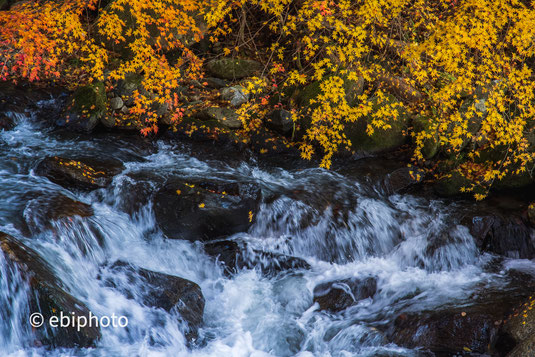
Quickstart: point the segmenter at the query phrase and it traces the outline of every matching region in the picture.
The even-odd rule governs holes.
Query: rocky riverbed
[[[0,347],[6,354],[29,355],[154,356],[159,355],[224,356],[487,356],[531,356],[534,343],[535,240],[527,209],[533,193],[529,190],[496,194],[481,203],[439,197],[435,188],[417,180],[405,164],[403,152],[364,158],[349,157],[337,162],[331,172],[299,160],[298,154],[285,148],[268,155],[259,154],[267,138],[260,134],[248,148],[229,140],[165,133],[152,141],[124,131],[75,132],[56,125],[60,117],[58,107],[65,95],[59,90],[32,92],[12,90],[3,94],[0,127]],[[104,316],[118,315],[128,317],[127,327],[81,327],[59,328],[30,326],[29,316],[37,311],[47,319],[59,313]]]

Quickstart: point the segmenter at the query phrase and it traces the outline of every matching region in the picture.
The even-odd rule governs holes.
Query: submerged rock
[[[29,297],[30,315],[37,312],[41,313],[45,321],[49,321],[52,316],[73,316],[84,317],[89,321],[91,312],[83,303],[66,292],[63,285],[53,272],[51,268],[37,253],[14,238],[0,231],[0,248],[7,259],[17,266],[23,277],[29,281],[32,293]],[[40,327],[34,329],[35,336],[40,343],[56,347],[89,347],[94,346],[101,336],[99,328],[95,326],[87,326],[77,325],[59,328],[52,328],[47,322]]]
[[[302,269],[310,269],[310,265],[303,259],[278,253],[268,252],[253,249],[249,249],[245,243],[240,243],[230,240],[225,240],[221,241],[204,243],[204,249],[206,253],[224,264],[225,273],[229,275],[236,273],[237,270],[246,268],[249,269],[259,268],[262,273],[268,276],[272,276],[283,271]]]
[[[124,167],[118,160],[72,159],[55,156],[43,159],[38,165],[35,170],[38,175],[47,177],[50,181],[67,188],[74,187],[80,189],[94,189],[107,187],[111,182],[114,176],[120,173]]]
[[[198,328],[202,325],[205,302],[201,289],[198,285],[188,280],[175,276],[135,267],[125,262],[117,261],[108,270],[114,275],[105,279],[106,284],[117,289],[130,298],[135,299],[139,299],[141,303],[148,306],[162,309],[167,311],[176,310],[179,314],[182,322],[186,324],[185,329],[185,336],[190,342],[198,337]],[[136,296],[134,289],[130,289],[130,285],[140,288],[139,295]],[[129,284],[127,287],[120,274],[125,275]]]
[[[261,193],[257,184],[244,182],[240,183],[219,181],[198,180],[184,181],[177,180],[168,183],[155,194],[154,201],[154,211],[158,225],[169,238],[192,240],[210,240],[240,232],[246,232],[251,225],[260,203]]]
[[[333,312],[338,312],[356,304],[361,300],[372,297],[374,296],[377,290],[377,283],[376,279],[372,277],[362,279],[358,278],[353,278],[324,283],[317,285],[314,289],[314,302],[318,303],[321,310],[327,310]]]

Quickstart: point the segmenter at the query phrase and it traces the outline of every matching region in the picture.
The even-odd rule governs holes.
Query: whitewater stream
[[[94,348],[49,348],[36,344],[28,319],[27,284],[0,253],[0,355],[27,356],[417,356],[420,349],[403,348],[390,341],[384,333],[400,313],[408,313],[466,304],[469,299],[483,289],[498,290],[508,286],[510,266],[521,266],[524,271],[535,271],[535,266],[529,260],[508,259],[495,268],[492,254],[481,254],[467,228],[459,224],[458,204],[409,194],[395,194],[381,188],[372,170],[363,165],[352,170],[329,171],[316,168],[295,168],[264,164],[250,158],[223,160],[225,156],[197,152],[195,146],[173,141],[144,142],[132,136],[105,135],[82,136],[55,131],[42,124],[31,114],[6,113],[17,122],[13,130],[0,132],[0,230],[18,239],[36,251],[53,269],[68,291],[98,316],[122,315],[128,318],[128,327],[102,328],[102,336]],[[172,177],[219,179],[254,182],[261,187],[263,200],[251,228],[230,238],[239,239],[255,249],[294,256],[305,260],[311,268],[266,275],[258,269],[242,269],[230,276],[224,272],[222,265],[204,252],[201,243],[169,238],[158,228],[151,200],[133,190],[134,185],[141,183],[146,192],[154,192]],[[181,277],[199,284],[205,299],[204,322],[193,345],[189,344],[174,312],[147,306],[134,297],[141,287],[102,267],[119,260],[153,271]],[[125,168],[108,187],[91,191],[68,190],[35,173],[35,166],[46,156],[74,157],[80,155],[121,160]],[[339,312],[321,311],[313,299],[314,288],[321,283],[350,278],[365,279],[370,277],[376,282],[376,293]],[[91,205],[93,216],[42,222],[33,214],[31,192],[47,195],[58,193]],[[30,233],[22,231],[22,221],[32,222]],[[115,288],[105,282],[115,278]]]

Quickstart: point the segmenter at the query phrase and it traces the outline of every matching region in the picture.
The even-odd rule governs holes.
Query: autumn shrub
[[[248,57],[262,61],[264,70],[246,83],[254,98],[238,110],[244,123],[243,136],[262,125],[262,117],[274,108],[284,108],[293,112],[295,127],[292,137],[306,159],[319,154],[322,167],[329,168],[333,157],[337,152],[356,150],[348,130],[359,123],[370,136],[395,127],[409,115],[412,120],[403,131],[412,138],[415,164],[428,169],[438,178],[454,174],[464,176],[469,183],[461,190],[474,192],[477,198],[483,198],[492,185],[519,175],[531,175],[535,141],[533,129],[534,101],[533,75],[535,43],[535,13],[533,2],[512,0],[236,0],[207,1],[189,0],[115,0],[106,5],[94,1],[66,0],[25,2],[0,13],[0,76],[5,79],[49,80],[62,77],[70,84],[105,79],[109,87],[130,73],[142,73],[144,90],[134,93],[135,105],[129,116],[137,121],[145,134],[157,130],[158,117],[154,105],[167,105],[175,123],[179,121],[184,109],[176,89],[194,79],[202,79],[202,62],[220,56]],[[317,90],[305,103],[293,94],[307,85]],[[191,44],[202,39],[212,47],[203,53],[193,50]],[[69,65],[73,57],[81,62],[80,66]]]

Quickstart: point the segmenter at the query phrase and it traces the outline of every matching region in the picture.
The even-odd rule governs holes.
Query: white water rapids
[[[413,356],[419,352],[391,344],[380,331],[400,312],[420,311],[463,301],[481,287],[500,287],[506,280],[506,271],[491,272],[484,268],[492,257],[479,253],[468,230],[451,217],[455,207],[444,202],[406,195],[386,194],[356,175],[348,176],[316,168],[297,170],[263,166],[252,160],[232,164],[209,158],[196,158],[193,147],[165,142],[146,149],[121,138],[67,136],[39,126],[31,116],[9,113],[18,123],[13,131],[0,132],[0,230],[18,238],[35,250],[50,264],[69,292],[99,316],[123,315],[128,317],[127,328],[102,328],[102,337],[95,349],[49,349],[33,344],[32,331],[28,326],[27,285],[0,254],[0,355],[25,356],[376,356]],[[253,228],[238,235],[253,247],[304,258],[312,268],[265,277],[259,271],[244,269],[232,277],[225,276],[221,267],[204,253],[201,245],[176,239],[167,239],[157,227],[150,202],[142,203],[140,209],[129,215],[124,208],[132,200],[143,202],[132,190],[132,184],[140,180],[150,189],[156,189],[172,176],[210,178],[227,177],[244,178],[257,182],[264,192],[282,192],[272,201],[263,202]],[[175,314],[145,306],[134,298],[139,287],[123,281],[134,299],[105,284],[101,275],[114,274],[101,268],[117,259],[148,269],[189,279],[200,286],[206,300],[204,324],[200,330],[198,347],[189,348]],[[69,191],[32,172],[39,160],[49,155],[74,156],[80,154],[96,157],[112,156],[124,162],[126,168],[108,188],[86,193]],[[21,219],[32,219],[26,196],[29,191],[49,194],[58,192],[91,205],[95,216],[51,222],[52,228],[33,231],[29,237],[19,230]],[[339,279],[371,276],[377,279],[377,294],[340,313],[321,312],[313,302],[313,288],[320,283]],[[300,192],[290,196],[284,192]]]

